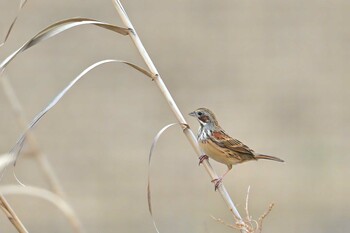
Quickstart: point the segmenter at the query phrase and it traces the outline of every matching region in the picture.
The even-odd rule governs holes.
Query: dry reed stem
[[[251,221],[252,216],[250,215],[249,210],[249,198],[250,190],[250,186],[248,186],[246,198],[246,202],[245,207],[246,217],[248,221]]]
[[[216,217],[211,216],[214,220],[224,225],[233,229],[243,230],[242,229],[242,228],[246,230],[247,230],[248,233],[260,233],[262,232],[263,222],[264,220],[272,210],[273,206],[274,208],[274,203],[270,204],[269,208],[260,216],[258,220],[254,220],[251,215],[250,215],[248,206],[249,204],[250,187],[249,185],[247,192],[245,208],[245,212],[246,214],[245,218],[242,223],[240,223],[236,222],[235,224],[231,224],[227,223],[219,218],[214,218]]]
[[[61,210],[61,211],[65,216],[75,232],[81,232],[82,227],[81,224],[75,216],[74,210],[72,208],[63,198],[56,194],[45,189],[29,186],[24,187],[12,185],[9,185],[5,186],[1,186],[0,189],[0,193],[4,194],[5,195],[26,195],[39,198],[47,201],[51,203]]]
[[[163,95],[167,101],[170,108],[173,112],[178,121],[183,127],[183,131],[185,135],[195,151],[198,157],[202,155],[197,142],[196,137],[188,125],[163,81],[155,66],[143,45],[136,31],[127,15],[127,14],[119,0],[112,0],[125,26],[131,31],[129,35],[137,48],[144,61],[150,70],[155,76],[154,80]],[[243,220],[223,184],[219,186],[218,191],[236,220],[240,224],[244,224]],[[204,167],[210,176],[211,180],[219,178],[218,176],[211,166],[207,159],[203,163]],[[247,229],[242,228],[241,233],[248,232]],[[188,127],[184,127],[184,125]]]
[[[26,154],[34,155],[37,160],[52,190],[59,196],[64,197],[64,193],[63,189],[58,180],[52,168],[45,155],[40,151],[39,144],[35,136],[32,131],[28,131],[26,135],[26,139],[29,147],[29,152]],[[26,117],[24,111],[14,90],[8,78],[4,76],[1,81],[5,95],[9,102],[16,116],[18,124],[22,130],[27,130],[27,124]]]
[[[19,5],[17,13],[15,17],[12,21],[12,22],[9,27],[6,34],[4,39],[3,42],[0,43],[0,47],[2,47],[6,42],[9,36],[10,35],[13,28],[19,16],[19,14],[27,2],[27,0],[21,0],[20,5]]]
[[[39,147],[38,142],[35,136],[32,131],[28,131],[26,135],[27,142],[29,146],[30,150],[30,154],[33,155],[39,164],[45,176],[45,177],[54,193],[63,198],[65,197],[63,189],[52,167],[47,158],[42,152]],[[7,98],[16,116],[18,123],[22,130],[27,130],[27,122],[25,119],[25,114],[16,94],[12,86],[7,77],[0,78],[4,91],[5,95]],[[82,227],[82,225],[78,219],[77,215],[73,211],[73,214],[68,217],[72,218],[69,223],[74,224],[74,228],[75,232],[80,233],[85,232]],[[79,222],[79,225],[74,223]]]
[[[8,218],[9,220],[17,230],[20,233],[28,233],[28,232],[22,223],[13,210],[6,200],[2,193],[0,193],[0,207]]]

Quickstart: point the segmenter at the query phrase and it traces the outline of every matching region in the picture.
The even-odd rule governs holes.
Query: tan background
[[[225,0],[215,1],[203,0],[149,1],[131,0],[123,3],[140,36],[182,112],[186,114],[198,107],[205,106],[212,109],[227,132],[243,141],[257,151],[281,157],[287,161],[285,165],[266,161],[254,162],[236,166],[225,180],[225,184],[242,214],[247,186],[251,186],[251,214],[257,218],[272,201],[276,207],[265,222],[264,232],[273,233],[345,232],[349,230],[350,207],[349,162],[350,112],[349,108],[350,66],[350,2],[346,0],[305,1],[299,0]],[[148,211],[146,199],[147,165],[148,153],[153,137],[161,128],[175,119],[155,85],[142,75],[122,65],[108,64],[89,73],[40,123],[34,131],[62,183],[69,201],[79,216],[87,232],[155,232]],[[30,120],[37,113],[82,70],[94,62],[108,58],[123,59],[144,65],[129,39],[92,26],[85,26],[70,30],[25,52],[10,65],[7,72]],[[228,228],[213,221],[210,215],[230,221],[231,217],[221,199],[215,192],[204,169],[197,166],[197,160],[191,148],[179,129],[173,128],[160,140],[155,154],[152,172],[155,218],[162,232],[234,232]],[[31,0],[25,7],[5,47],[0,48],[0,59],[4,58],[44,27],[56,21],[73,16],[89,17],[122,25],[111,1],[90,0],[60,1],[47,1]],[[71,232],[71,228],[61,213],[50,204],[39,199],[11,196],[9,200],[30,232]],[[1,89],[0,94],[0,154],[10,149],[21,132],[15,121],[13,113]],[[48,187],[35,161],[21,157],[16,168],[17,175],[26,185]],[[0,34],[2,39],[17,10],[18,1],[2,0],[0,4]],[[3,214],[0,214],[0,232],[16,232]],[[9,171],[2,183],[15,183]],[[197,130],[198,122],[186,116],[193,129]],[[212,163],[219,173],[226,169],[223,165]]]

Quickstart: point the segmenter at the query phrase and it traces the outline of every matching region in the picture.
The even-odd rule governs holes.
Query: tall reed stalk
[[[139,52],[150,71],[154,75],[154,80],[156,84],[166,100],[170,108],[180,124],[180,125],[188,127],[183,127],[183,132],[196,153],[198,157],[202,155],[197,142],[196,137],[193,132],[190,128],[187,123],[167,88],[155,66],[142,43],[135,29],[122,5],[119,0],[113,0],[115,6],[124,24],[130,31],[129,35],[134,43]],[[232,214],[234,215],[234,219],[238,220],[238,224],[244,226],[244,222],[235,205],[223,184],[218,187],[218,192],[221,196]],[[218,176],[208,161],[209,160],[204,160],[203,165],[212,180],[218,178]],[[248,230],[244,227],[242,227],[241,232],[244,233],[248,233]]]

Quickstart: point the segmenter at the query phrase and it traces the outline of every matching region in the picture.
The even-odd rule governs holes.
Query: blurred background
[[[155,1],[131,0],[122,2],[140,37],[178,105],[193,130],[197,133],[198,123],[186,114],[202,106],[212,109],[227,132],[259,152],[277,156],[287,161],[283,164],[266,161],[252,162],[235,166],[223,182],[243,215],[247,189],[250,184],[250,211],[256,220],[273,201],[275,207],[265,221],[263,232],[275,233],[346,232],[349,228],[350,208],[349,159],[350,115],[349,103],[350,71],[350,2],[345,0],[306,1],[298,0],[223,0],[219,1],[199,0]],[[146,194],[148,154],[153,138],[162,127],[176,120],[155,84],[144,76],[130,68],[119,64],[106,64],[92,71],[71,90],[54,109],[47,114],[33,131],[64,189],[68,201],[76,212],[87,232],[155,232],[148,211]],[[127,60],[145,67],[130,39],[93,26],[85,26],[72,29],[32,48],[19,56],[11,63],[6,72],[22,104],[29,121],[49,103],[51,99],[85,68],[97,61],[110,58]],[[161,232],[236,232],[212,220],[211,215],[231,224],[232,218],[220,196],[216,193],[205,170],[197,165],[198,160],[179,127],[173,127],[159,140],[152,164],[152,184],[154,217]],[[123,26],[111,1],[90,0],[52,1],[29,0],[22,12],[5,46],[0,48],[1,61],[45,27],[62,19],[79,16],[88,17]],[[41,199],[23,196],[8,196],[8,200],[30,232],[71,232],[71,227],[62,213],[51,204]],[[5,153],[13,146],[22,131],[18,124],[11,106],[1,88],[0,93],[0,154]],[[16,174],[23,184],[50,188],[35,159],[25,155],[20,157],[16,167]],[[0,39],[4,38],[7,30],[18,10],[19,1],[1,0],[0,5]],[[17,232],[1,211],[0,218],[0,232]],[[17,184],[9,168],[0,185]],[[212,161],[217,173],[223,173],[227,167]]]

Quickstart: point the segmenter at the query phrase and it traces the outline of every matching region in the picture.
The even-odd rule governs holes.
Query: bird
[[[228,169],[223,175],[216,179],[212,180],[215,185],[215,191],[217,190],[226,174],[232,169],[232,166],[238,164],[249,161],[256,161],[262,159],[271,160],[281,162],[285,161],[277,157],[262,154],[258,153],[251,149],[240,141],[229,136],[222,128],[219,124],[213,112],[206,108],[198,108],[198,109],[188,114],[198,119],[200,125],[197,138],[198,143],[201,149],[204,154],[199,157],[199,165],[205,160],[211,158],[218,162],[226,165]]]

